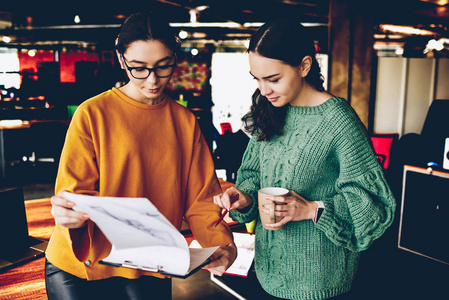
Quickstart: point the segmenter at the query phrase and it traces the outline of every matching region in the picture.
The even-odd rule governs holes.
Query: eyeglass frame
[[[127,69],[130,73],[132,77],[139,80],[142,79],[146,79],[150,76],[153,71],[155,75],[155,76],[159,78],[166,78],[171,77],[177,64],[176,63],[162,66],[158,66],[153,68],[141,67],[129,67],[123,54],[120,54],[125,65]],[[131,71],[135,69],[145,69],[149,71],[148,76],[147,76],[144,78],[138,78],[133,75]],[[170,74],[166,76],[159,76],[156,71],[157,70],[162,68],[166,68],[167,67],[171,67],[173,68]],[[175,60],[176,62],[176,57]]]

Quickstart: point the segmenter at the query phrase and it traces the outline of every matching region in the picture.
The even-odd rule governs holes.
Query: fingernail
[[[73,206],[75,205],[76,204],[70,201],[67,201],[67,205],[72,206]]]

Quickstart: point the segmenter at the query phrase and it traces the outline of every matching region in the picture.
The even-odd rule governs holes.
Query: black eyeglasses
[[[126,67],[130,73],[133,78],[138,79],[145,79],[149,77],[152,71],[153,72],[154,71],[156,76],[159,78],[165,78],[171,76],[176,66],[176,64],[165,65],[152,68],[140,67],[129,67],[127,64],[123,54],[121,54],[121,56],[123,60]]]

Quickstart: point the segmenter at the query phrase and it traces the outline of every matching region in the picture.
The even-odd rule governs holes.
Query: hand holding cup
[[[315,216],[317,207],[318,206],[316,201],[309,201],[304,198],[295,192],[294,191],[281,188],[267,188],[259,190],[259,212],[263,227],[269,230],[277,230],[282,229],[285,224],[292,221],[313,220]]]
[[[258,193],[259,212],[261,221],[264,228],[268,230],[279,230],[283,228],[283,225],[276,227],[271,227],[266,225],[270,224],[274,224],[280,222],[284,217],[275,215],[276,210],[276,206],[280,204],[275,201],[267,199],[272,196],[286,196],[289,194],[289,190],[284,188],[274,187],[267,187],[259,190]]]

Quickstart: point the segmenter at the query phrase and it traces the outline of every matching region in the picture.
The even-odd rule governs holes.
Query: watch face
[[[314,222],[318,222],[318,221],[322,214],[324,210],[324,208],[320,207],[318,209],[317,207],[316,221]]]

